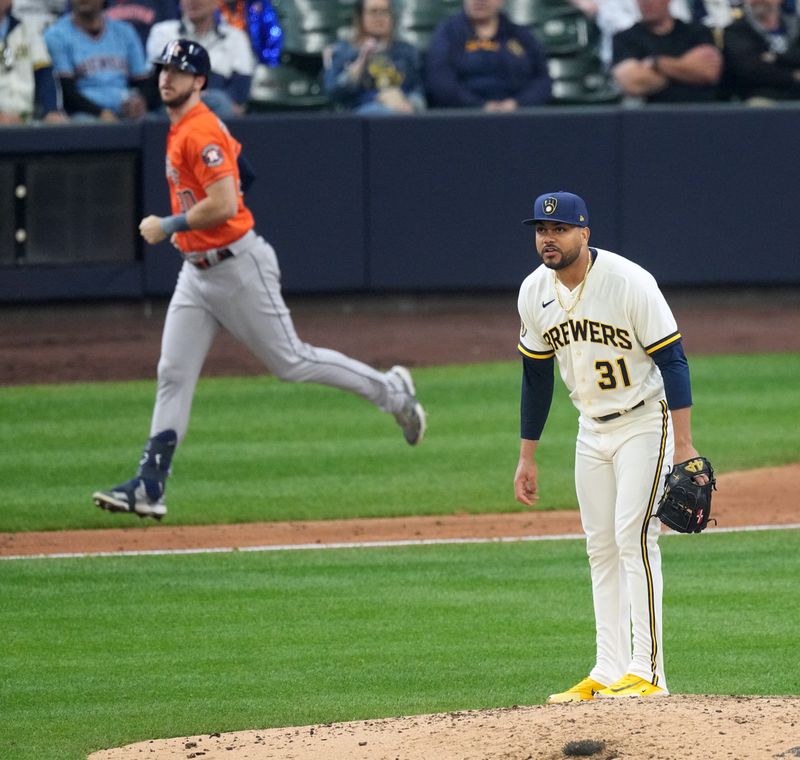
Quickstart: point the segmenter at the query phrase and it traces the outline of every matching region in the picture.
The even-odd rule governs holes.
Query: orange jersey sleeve
[[[244,203],[241,191],[237,159],[242,147],[230,133],[224,123],[201,102],[191,110],[176,124],[171,127],[167,140],[166,170],[173,214],[184,213],[207,196],[205,188],[226,177],[233,176],[238,193],[238,205],[236,215],[217,226],[203,230],[194,230],[177,233],[177,244],[183,252],[201,251],[223,247],[240,238],[254,226],[253,216]]]

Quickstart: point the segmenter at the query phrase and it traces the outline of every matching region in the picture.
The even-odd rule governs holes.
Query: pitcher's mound
[[[141,760],[152,756],[161,759],[180,758],[274,760],[553,760],[577,756],[603,760],[630,758],[660,760],[790,760],[800,757],[800,698],[691,696],[683,695],[658,698],[596,701],[579,704],[492,709],[298,727],[224,733],[143,742],[90,755],[89,760]]]

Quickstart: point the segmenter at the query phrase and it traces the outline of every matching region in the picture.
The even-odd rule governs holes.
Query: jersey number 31
[[[597,385],[603,390],[610,390],[616,388],[618,384],[617,374],[613,363],[608,361],[595,361],[595,368],[600,374],[600,378]],[[614,362],[616,363],[623,386],[630,387],[631,383],[627,367],[624,358],[620,357]]]

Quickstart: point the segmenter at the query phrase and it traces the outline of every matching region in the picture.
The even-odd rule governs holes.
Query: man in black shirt
[[[746,0],[743,16],[724,30],[725,83],[730,93],[741,100],[760,99],[777,100],[800,99],[800,23],[797,16],[782,12],[781,0]]]
[[[643,99],[649,103],[710,102],[717,98],[716,86],[722,73],[722,56],[713,41],[711,31],[701,24],[687,23],[673,17],[669,11],[669,0],[638,0],[642,19],[632,27],[615,35],[613,39],[613,76],[626,96]]]

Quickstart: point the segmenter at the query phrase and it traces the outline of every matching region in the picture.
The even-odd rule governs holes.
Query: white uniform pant
[[[275,376],[287,381],[320,383],[358,394],[385,412],[399,412],[405,400],[405,394],[397,381],[363,363],[332,350],[310,346],[299,339],[281,293],[279,264],[272,245],[250,232],[237,247],[237,255],[202,271],[186,261],[183,265],[166,315],[159,363],[157,395],[151,426],[151,436],[168,429],[175,430],[180,442],[187,430],[195,387],[206,356],[219,329],[224,328],[251,350]]]
[[[671,418],[664,400],[650,400],[643,407],[606,423],[581,418],[576,448],[576,486],[590,565],[596,626],[596,662],[589,676],[605,685],[610,685],[626,673],[631,673],[666,689],[662,627],[662,572],[658,541],[660,522],[654,515],[672,461],[674,445]]]

